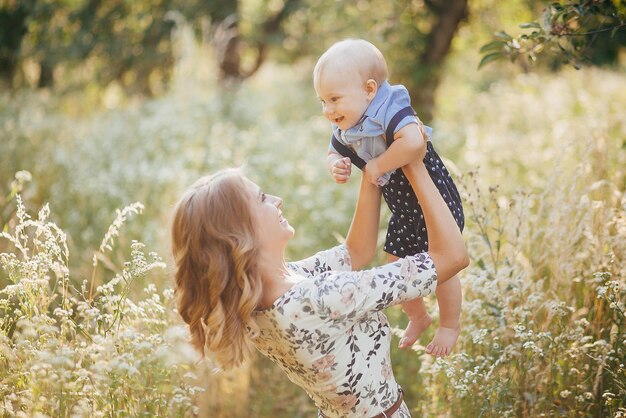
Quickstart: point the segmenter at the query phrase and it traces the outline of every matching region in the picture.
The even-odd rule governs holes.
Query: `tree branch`
[[[299,8],[301,0],[287,0],[280,11],[273,17],[264,22],[263,27],[263,34],[260,41],[256,42],[257,55],[255,63],[251,69],[244,73],[240,74],[245,78],[249,77],[257,71],[264,62],[267,54],[267,40],[270,36],[279,32],[281,23],[293,12]]]

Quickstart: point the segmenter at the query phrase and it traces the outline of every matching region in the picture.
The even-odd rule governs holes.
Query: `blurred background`
[[[415,416],[626,416],[626,329],[624,323],[626,236],[626,2],[620,0],[548,1],[530,0],[352,0],[214,0],[193,2],[173,0],[0,0],[0,225],[3,229],[0,313],[2,321],[0,411],[4,416],[45,414],[57,416],[196,415],[211,417],[309,417],[316,413],[312,401],[260,355],[244,369],[219,374],[182,349],[176,361],[135,357],[137,335],[145,337],[148,356],[171,343],[158,338],[180,324],[167,293],[172,286],[173,264],[169,257],[169,216],[180,193],[199,176],[227,166],[241,166],[264,189],[285,199],[284,214],[297,231],[287,255],[294,260],[340,242],[348,228],[357,195],[357,178],[338,186],[326,172],[325,159],[330,129],[313,90],[311,72],[317,57],[335,41],[348,37],[363,37],[378,46],[388,61],[391,84],[406,84],[419,117],[434,128],[433,143],[462,189],[467,220],[466,238],[473,263],[463,274],[464,304],[461,339],[450,359],[434,361],[418,346],[409,352],[393,350],[394,370]],[[46,333],[49,344],[78,353],[96,340],[112,349],[104,369],[85,352],[52,381],[68,383],[50,388],[51,376],[25,373],[33,367],[44,370],[57,368],[32,341],[24,349],[19,321],[60,307],[55,277],[63,277],[75,291],[76,302],[92,302],[91,288],[109,283],[139,257],[131,248],[135,239],[164,260],[165,268],[142,274],[123,290],[137,317],[116,315],[117,331],[71,332]],[[68,273],[59,275],[47,259],[38,259],[50,298],[41,303],[9,290],[30,277],[28,268],[11,270],[12,261],[33,261],[8,238],[23,223],[17,194],[32,217],[49,202],[49,221],[66,233]],[[141,311],[146,288],[161,294],[158,328],[149,328],[156,311]],[[110,230],[117,209],[141,201],[144,212]],[[387,310],[392,324],[402,330],[405,319],[398,309]],[[115,359],[129,355],[132,380]],[[49,250],[35,243],[29,254]],[[90,322],[67,314],[73,324]],[[103,237],[115,238],[115,245],[104,245]],[[171,375],[172,362],[185,365]],[[47,326],[61,323],[51,313]],[[424,346],[432,336],[432,329],[420,341]],[[435,299],[427,301],[436,318]],[[182,385],[183,374],[196,383]],[[113,311],[127,312],[117,301]]]

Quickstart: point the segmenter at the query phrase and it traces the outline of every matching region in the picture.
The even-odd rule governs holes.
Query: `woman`
[[[255,348],[279,365],[293,382],[302,387],[316,403],[321,417],[411,417],[401,390],[395,381],[390,362],[390,328],[382,309],[409,299],[425,296],[468,265],[467,253],[458,228],[450,212],[422,163],[416,163],[404,168],[422,206],[428,230],[429,251],[368,270],[359,271],[374,257],[378,230],[381,196],[379,188],[362,179],[355,214],[345,243],[301,261],[285,263],[284,250],[295,231],[281,213],[282,199],[264,193],[258,186],[235,170],[227,170],[199,180],[186,192],[177,206],[172,227],[173,251],[176,262],[176,288],[179,312],[189,326],[194,346],[206,355],[212,353],[224,369],[240,365]]]

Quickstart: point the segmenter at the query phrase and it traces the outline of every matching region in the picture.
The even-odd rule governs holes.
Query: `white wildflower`
[[[22,170],[15,173],[15,180],[21,183],[24,183],[32,181],[32,175],[29,171],[25,170]]]

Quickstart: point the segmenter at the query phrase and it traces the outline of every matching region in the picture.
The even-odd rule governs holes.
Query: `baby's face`
[[[357,124],[366,110],[373,96],[368,89],[366,82],[359,75],[349,71],[328,69],[315,84],[317,94],[322,104],[322,108],[324,116],[340,129],[345,130],[350,128]]]

